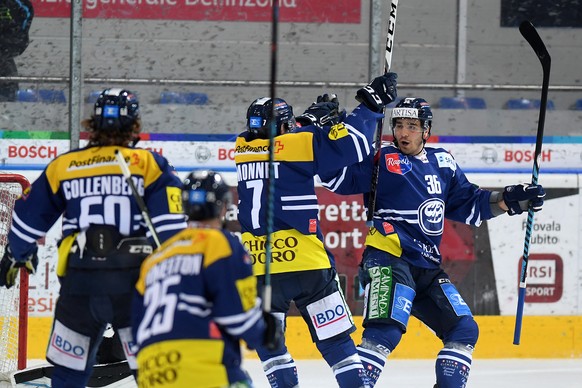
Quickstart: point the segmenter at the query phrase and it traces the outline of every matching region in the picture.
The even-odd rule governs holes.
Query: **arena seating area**
[[[19,90],[17,94],[17,102],[35,102],[63,104],[67,102],[65,90],[55,89],[36,89],[29,88]],[[209,98],[208,94],[199,92],[167,91],[161,91],[159,97],[158,104],[203,105],[209,104]],[[442,96],[434,108],[447,109],[487,109],[488,105],[484,98],[480,97],[456,97]],[[502,107],[505,109],[512,110],[535,109],[539,109],[540,105],[540,99],[529,99],[521,98],[509,98]],[[85,102],[93,105],[102,90],[92,90],[85,96]],[[572,105],[566,109],[577,110],[582,110],[582,99],[578,99],[572,103]],[[547,105],[547,110],[557,110],[553,100],[548,100]],[[387,107],[392,108],[396,103],[393,103]]]

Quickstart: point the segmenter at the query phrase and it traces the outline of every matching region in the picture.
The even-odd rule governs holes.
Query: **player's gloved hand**
[[[518,185],[506,186],[503,193],[503,199],[508,209],[508,213],[510,216],[520,214],[524,211],[527,211],[530,206],[534,212],[541,211],[544,202],[544,198],[546,194],[542,186],[524,183]]]
[[[0,263],[0,287],[3,286],[9,289],[14,285],[20,268],[26,268],[27,272],[31,274],[35,274],[38,263],[38,258],[36,248],[28,257],[25,261],[18,261],[14,258],[9,245],[7,244],[4,255]]]
[[[356,100],[362,103],[371,110],[379,113],[382,112],[383,108],[395,100],[397,96],[397,73],[388,73],[386,74],[375,78],[371,83],[357,91]]]
[[[263,343],[266,349],[272,351],[280,349],[283,345],[283,341],[284,337],[282,328],[279,320],[271,313],[263,312],[263,318],[265,322],[266,326]]]
[[[338,123],[341,118],[341,113],[337,96],[334,94],[330,95],[324,94],[317,97],[317,101],[307,108],[305,112],[299,116],[296,117],[296,121],[302,126],[315,125],[321,128],[326,125],[333,125]]]

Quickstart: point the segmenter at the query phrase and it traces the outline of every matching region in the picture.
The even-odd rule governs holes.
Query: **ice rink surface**
[[[582,388],[582,359],[490,359],[486,360],[474,360],[469,381],[466,388]],[[433,368],[434,364],[433,360],[389,360],[376,388],[433,388],[435,382]],[[337,385],[330,369],[323,360],[301,360],[296,362],[299,373],[300,388],[336,388]],[[253,359],[245,359],[243,363],[244,368],[250,373],[256,388],[270,388],[264,375],[259,360]],[[122,381],[106,387],[127,388],[135,388],[136,385],[132,378],[127,378]],[[30,385],[19,384],[18,387],[48,387],[48,384]],[[39,360],[29,360],[29,366],[47,362]],[[0,387],[10,386],[0,383]]]
[[[474,360],[467,388],[582,388],[582,359],[495,359],[493,360]],[[434,373],[434,360],[389,360],[376,387],[397,388],[432,388],[435,382]],[[302,360],[297,362],[300,386],[304,388],[327,388],[338,387],[330,369],[324,361],[316,360]],[[262,374],[260,363],[256,360],[245,360],[243,364],[252,377],[256,388],[270,388],[265,378]]]

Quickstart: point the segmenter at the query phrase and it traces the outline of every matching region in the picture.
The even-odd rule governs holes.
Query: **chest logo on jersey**
[[[408,173],[412,170],[412,165],[410,161],[407,156],[396,153],[390,153],[385,155],[385,159],[386,167],[389,172],[401,175]]]
[[[419,226],[426,235],[433,236],[437,236],[443,234],[444,224],[444,216],[445,206],[443,200],[436,198],[431,198],[422,203],[418,210]]]

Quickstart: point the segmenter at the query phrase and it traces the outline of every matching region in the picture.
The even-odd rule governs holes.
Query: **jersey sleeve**
[[[313,153],[318,156],[315,159],[315,173],[324,175],[336,171],[343,166],[347,166],[364,161],[368,155],[372,152],[371,144],[378,120],[384,116],[371,111],[363,106],[359,106],[351,113],[341,123],[322,129],[313,126],[307,127],[314,132],[313,149]]]
[[[144,202],[145,202],[151,217],[153,225],[162,243],[187,226],[186,219],[183,212],[182,205],[181,191],[182,183],[171,164],[162,156],[154,152],[151,152],[160,171],[156,178],[149,182],[145,190]],[[148,238],[152,238],[149,229],[146,234]]]
[[[476,185],[468,181],[464,173],[457,164],[456,169],[451,179],[449,192],[446,202],[445,216],[449,219],[471,225],[478,226],[485,220],[493,218],[489,201],[491,192],[480,188]]]
[[[257,281],[253,273],[249,254],[245,250],[236,237],[227,232],[224,233],[232,248],[232,253],[230,257],[218,260],[206,268],[206,286],[212,296],[213,310],[213,319],[218,324],[229,334],[235,337],[244,339],[250,346],[255,347],[261,345],[265,328],[264,321],[262,317],[261,302],[257,292]]]
[[[319,178],[323,187],[335,193],[345,195],[367,193],[370,189],[370,184],[372,175],[373,159],[373,154],[369,154],[362,162],[347,166],[341,169],[329,172],[323,174],[319,174]]]
[[[8,235],[8,240],[13,254],[16,260],[23,260],[36,249],[36,241],[45,236],[47,232],[58,219],[61,215],[65,208],[65,199],[61,197],[60,192],[55,192],[51,186],[47,177],[47,170],[45,169],[42,173],[32,184],[29,194],[16,200],[13,213],[12,226]]]

